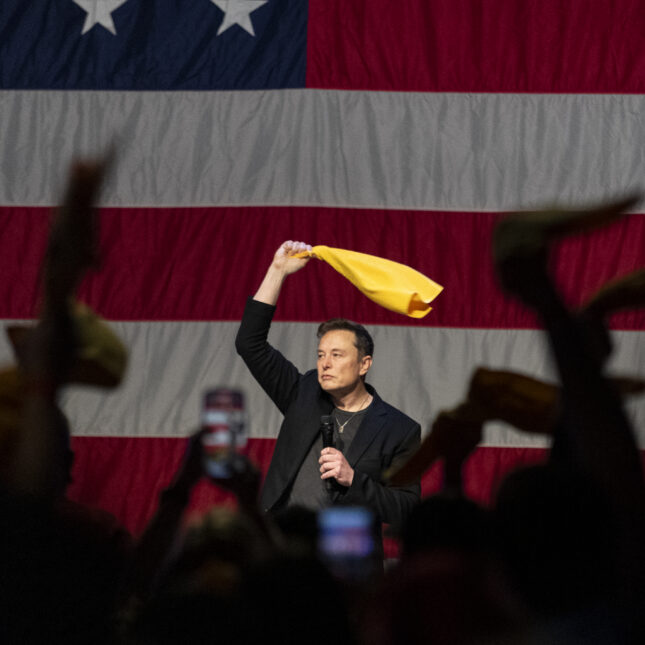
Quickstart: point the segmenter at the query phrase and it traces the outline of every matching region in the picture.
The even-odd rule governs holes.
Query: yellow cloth
[[[351,282],[370,299],[388,309],[415,318],[422,318],[431,311],[430,304],[444,288],[408,266],[382,258],[362,253],[319,245],[313,247],[312,251],[299,253],[298,257],[314,256],[328,263]]]

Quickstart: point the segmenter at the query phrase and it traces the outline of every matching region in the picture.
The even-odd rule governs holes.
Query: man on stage
[[[317,368],[301,374],[295,366],[266,341],[282,285],[287,276],[303,268],[310,259],[294,257],[300,252],[312,249],[304,243],[287,241],[278,249],[255,296],[248,300],[236,341],[236,348],[255,378],[284,415],[274,452],[261,495],[260,503],[265,511],[273,511],[296,504],[315,510],[334,504],[366,506],[374,512],[379,521],[400,527],[420,496],[420,483],[402,487],[388,486],[380,481],[382,470],[404,462],[416,451],[420,443],[420,425],[384,401],[364,379],[372,364],[373,342],[364,326],[342,319],[333,319],[320,325]],[[321,417],[331,415],[334,425],[334,447],[323,447],[321,432]]]

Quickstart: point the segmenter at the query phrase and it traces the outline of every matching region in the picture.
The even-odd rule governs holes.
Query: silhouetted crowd
[[[97,214],[93,207],[105,170],[103,161],[74,164],[65,202],[56,214],[42,270],[42,307],[38,325],[15,335],[17,365],[0,372],[0,507],[3,518],[0,546],[0,643],[110,643],[140,645],[187,643],[261,643],[359,645],[593,643],[645,643],[645,489],[639,450],[622,399],[641,392],[645,385],[638,377],[609,377],[604,369],[612,348],[605,322],[613,311],[645,305],[645,279],[641,271],[607,285],[575,311],[565,305],[549,272],[549,254],[554,240],[609,224],[636,203],[633,199],[584,211],[518,213],[499,220],[491,252],[502,287],[536,313],[544,328],[559,378],[558,386],[509,371],[475,368],[463,404],[437,415],[417,454],[397,472],[382,473],[393,486],[416,480],[437,460],[444,462],[442,492],[421,500],[402,527],[392,527],[400,542],[400,558],[384,565],[378,544],[366,551],[344,552],[342,540],[324,545],[319,514],[295,506],[269,517],[256,504],[261,475],[243,455],[233,458],[230,476],[216,482],[236,495],[237,509],[213,508],[187,530],[182,520],[193,488],[203,476],[202,429],[188,439],[184,459],[143,534],[135,540],[110,516],[65,498],[72,458],[68,424],[58,404],[59,391],[69,382],[92,382],[109,388],[118,385],[125,358],[116,338],[74,304],[74,293],[85,272],[96,263]],[[500,419],[525,432],[550,436],[551,447],[545,462],[507,474],[489,509],[465,497],[461,467],[481,440],[484,423]],[[104,348],[98,360],[83,357],[88,342]]]

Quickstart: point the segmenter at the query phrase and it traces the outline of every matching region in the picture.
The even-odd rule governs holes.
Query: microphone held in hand
[[[334,427],[334,421],[332,415],[321,415],[321,425],[320,429],[322,436],[323,448],[330,447],[334,447],[333,433]]]
[[[322,415],[320,421],[320,430],[322,437],[323,448],[334,447],[334,440],[333,436],[334,428],[334,418],[330,415]],[[330,494],[334,492],[335,488],[333,479],[328,479],[324,481],[325,486],[325,490]]]

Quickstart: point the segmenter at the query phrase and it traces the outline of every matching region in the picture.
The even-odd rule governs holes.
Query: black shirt
[[[321,480],[319,459],[323,447],[321,434],[318,433],[305,458],[292,486],[287,502],[288,506],[297,505],[316,510],[329,506],[331,502],[328,481],[336,482],[333,478],[329,480]],[[369,407],[356,412],[349,412],[336,408],[331,412],[334,419],[334,447],[345,455]],[[339,432],[342,426],[343,432]]]

